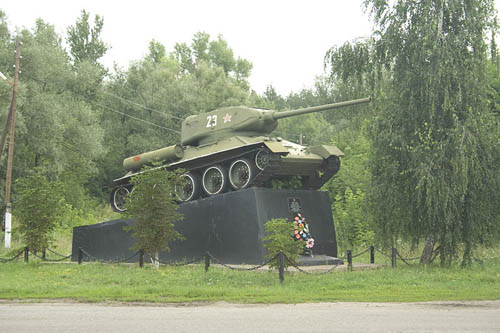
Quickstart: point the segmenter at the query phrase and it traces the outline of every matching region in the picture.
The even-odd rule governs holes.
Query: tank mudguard
[[[265,145],[271,152],[276,153],[282,154],[287,153],[289,152],[287,148],[283,146],[283,144],[279,142],[275,141],[265,141],[264,143]]]
[[[334,145],[316,145],[318,146],[313,146],[308,148],[307,150],[312,153],[316,154],[320,156],[324,159],[326,159],[331,156],[344,156],[344,154],[339,148]]]

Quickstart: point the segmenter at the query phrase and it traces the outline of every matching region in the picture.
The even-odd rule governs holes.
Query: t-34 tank
[[[195,200],[203,196],[217,195],[230,190],[238,190],[253,186],[266,186],[271,178],[284,179],[300,176],[303,189],[318,189],[339,171],[340,157],[344,155],[335,145],[326,145],[304,146],[269,135],[276,129],[279,119],[369,102],[370,97],[356,100],[280,112],[246,107],[225,107],[206,113],[189,116],[182,122],[181,137],[181,144],[171,146],[127,158],[122,163],[127,172],[124,176],[115,180],[116,185],[111,194],[110,200],[113,209],[120,212],[124,211],[124,198],[131,192],[130,178],[139,172],[142,166],[158,160],[163,164],[159,167],[169,169],[182,168],[187,171],[183,176],[186,181],[184,186],[175,189],[179,201]]]

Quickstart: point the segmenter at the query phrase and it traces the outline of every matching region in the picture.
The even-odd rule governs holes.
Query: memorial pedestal
[[[176,228],[186,239],[182,241],[177,241],[170,244],[171,252],[159,254],[162,261],[177,261],[199,259],[208,251],[225,264],[260,264],[264,262],[266,253],[263,243],[265,232],[264,223],[274,218],[284,218],[291,221],[299,210],[308,222],[311,236],[315,239],[314,255],[326,255],[325,262],[329,262],[327,257],[337,257],[337,247],[330,200],[328,192],[301,190],[282,190],[262,188],[251,188],[185,203],[179,206],[179,210],[184,216],[183,220],[175,223]],[[73,238],[72,260],[76,261],[80,247],[90,254],[100,259],[113,260],[126,258],[133,254],[132,246],[136,242],[129,231],[125,231],[123,227],[133,225],[134,221],[114,220],[93,225],[74,227]],[[130,261],[137,261],[136,257]]]

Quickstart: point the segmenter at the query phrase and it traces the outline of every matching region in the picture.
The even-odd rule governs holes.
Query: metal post
[[[208,272],[208,270],[210,266],[210,257],[208,253],[208,251],[205,255],[205,272]]]
[[[142,269],[144,266],[144,251],[142,248],[139,253],[139,265]]]
[[[285,253],[281,252],[279,254],[279,275],[280,283],[283,283],[284,279],[284,254]]]
[[[396,266],[396,261],[397,249],[393,247],[392,250],[392,257],[391,255],[392,263],[392,268],[395,268]]]
[[[352,261],[352,250],[347,250],[347,255],[348,267],[348,271],[352,271],[353,270]]]
[[[19,37],[16,42],[15,69],[13,90],[10,111],[11,115],[10,132],[10,139],[9,143],[7,167],[6,178],[6,192],[4,200],[5,204],[5,248],[10,248],[11,224],[10,200],[11,190],[12,166],[13,162],[14,146],[15,123],[16,117],[16,102],[18,87],[19,78],[20,60],[20,48],[21,42]]]
[[[374,264],[375,262],[375,251],[374,246],[370,246],[370,264]]]
[[[81,264],[83,260],[83,250],[80,246],[78,249],[78,264]]]
[[[28,263],[29,259],[29,249],[30,248],[26,247],[24,249],[24,262],[27,263]]]

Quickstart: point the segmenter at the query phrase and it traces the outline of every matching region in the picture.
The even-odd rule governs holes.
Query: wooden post
[[[24,262],[27,263],[28,263],[29,259],[29,249],[30,248],[26,247],[24,249]]]
[[[13,90],[11,104],[9,113],[11,118],[10,129],[10,133],[6,176],[5,195],[4,199],[5,207],[5,244],[5,248],[11,248],[11,216],[10,205],[11,187],[12,169],[14,149],[15,119],[16,121],[16,102],[19,78],[20,60],[20,52],[21,42],[18,36],[16,43],[15,68]]]
[[[375,252],[373,244],[371,247],[370,245],[370,264],[374,264],[375,262]]]

